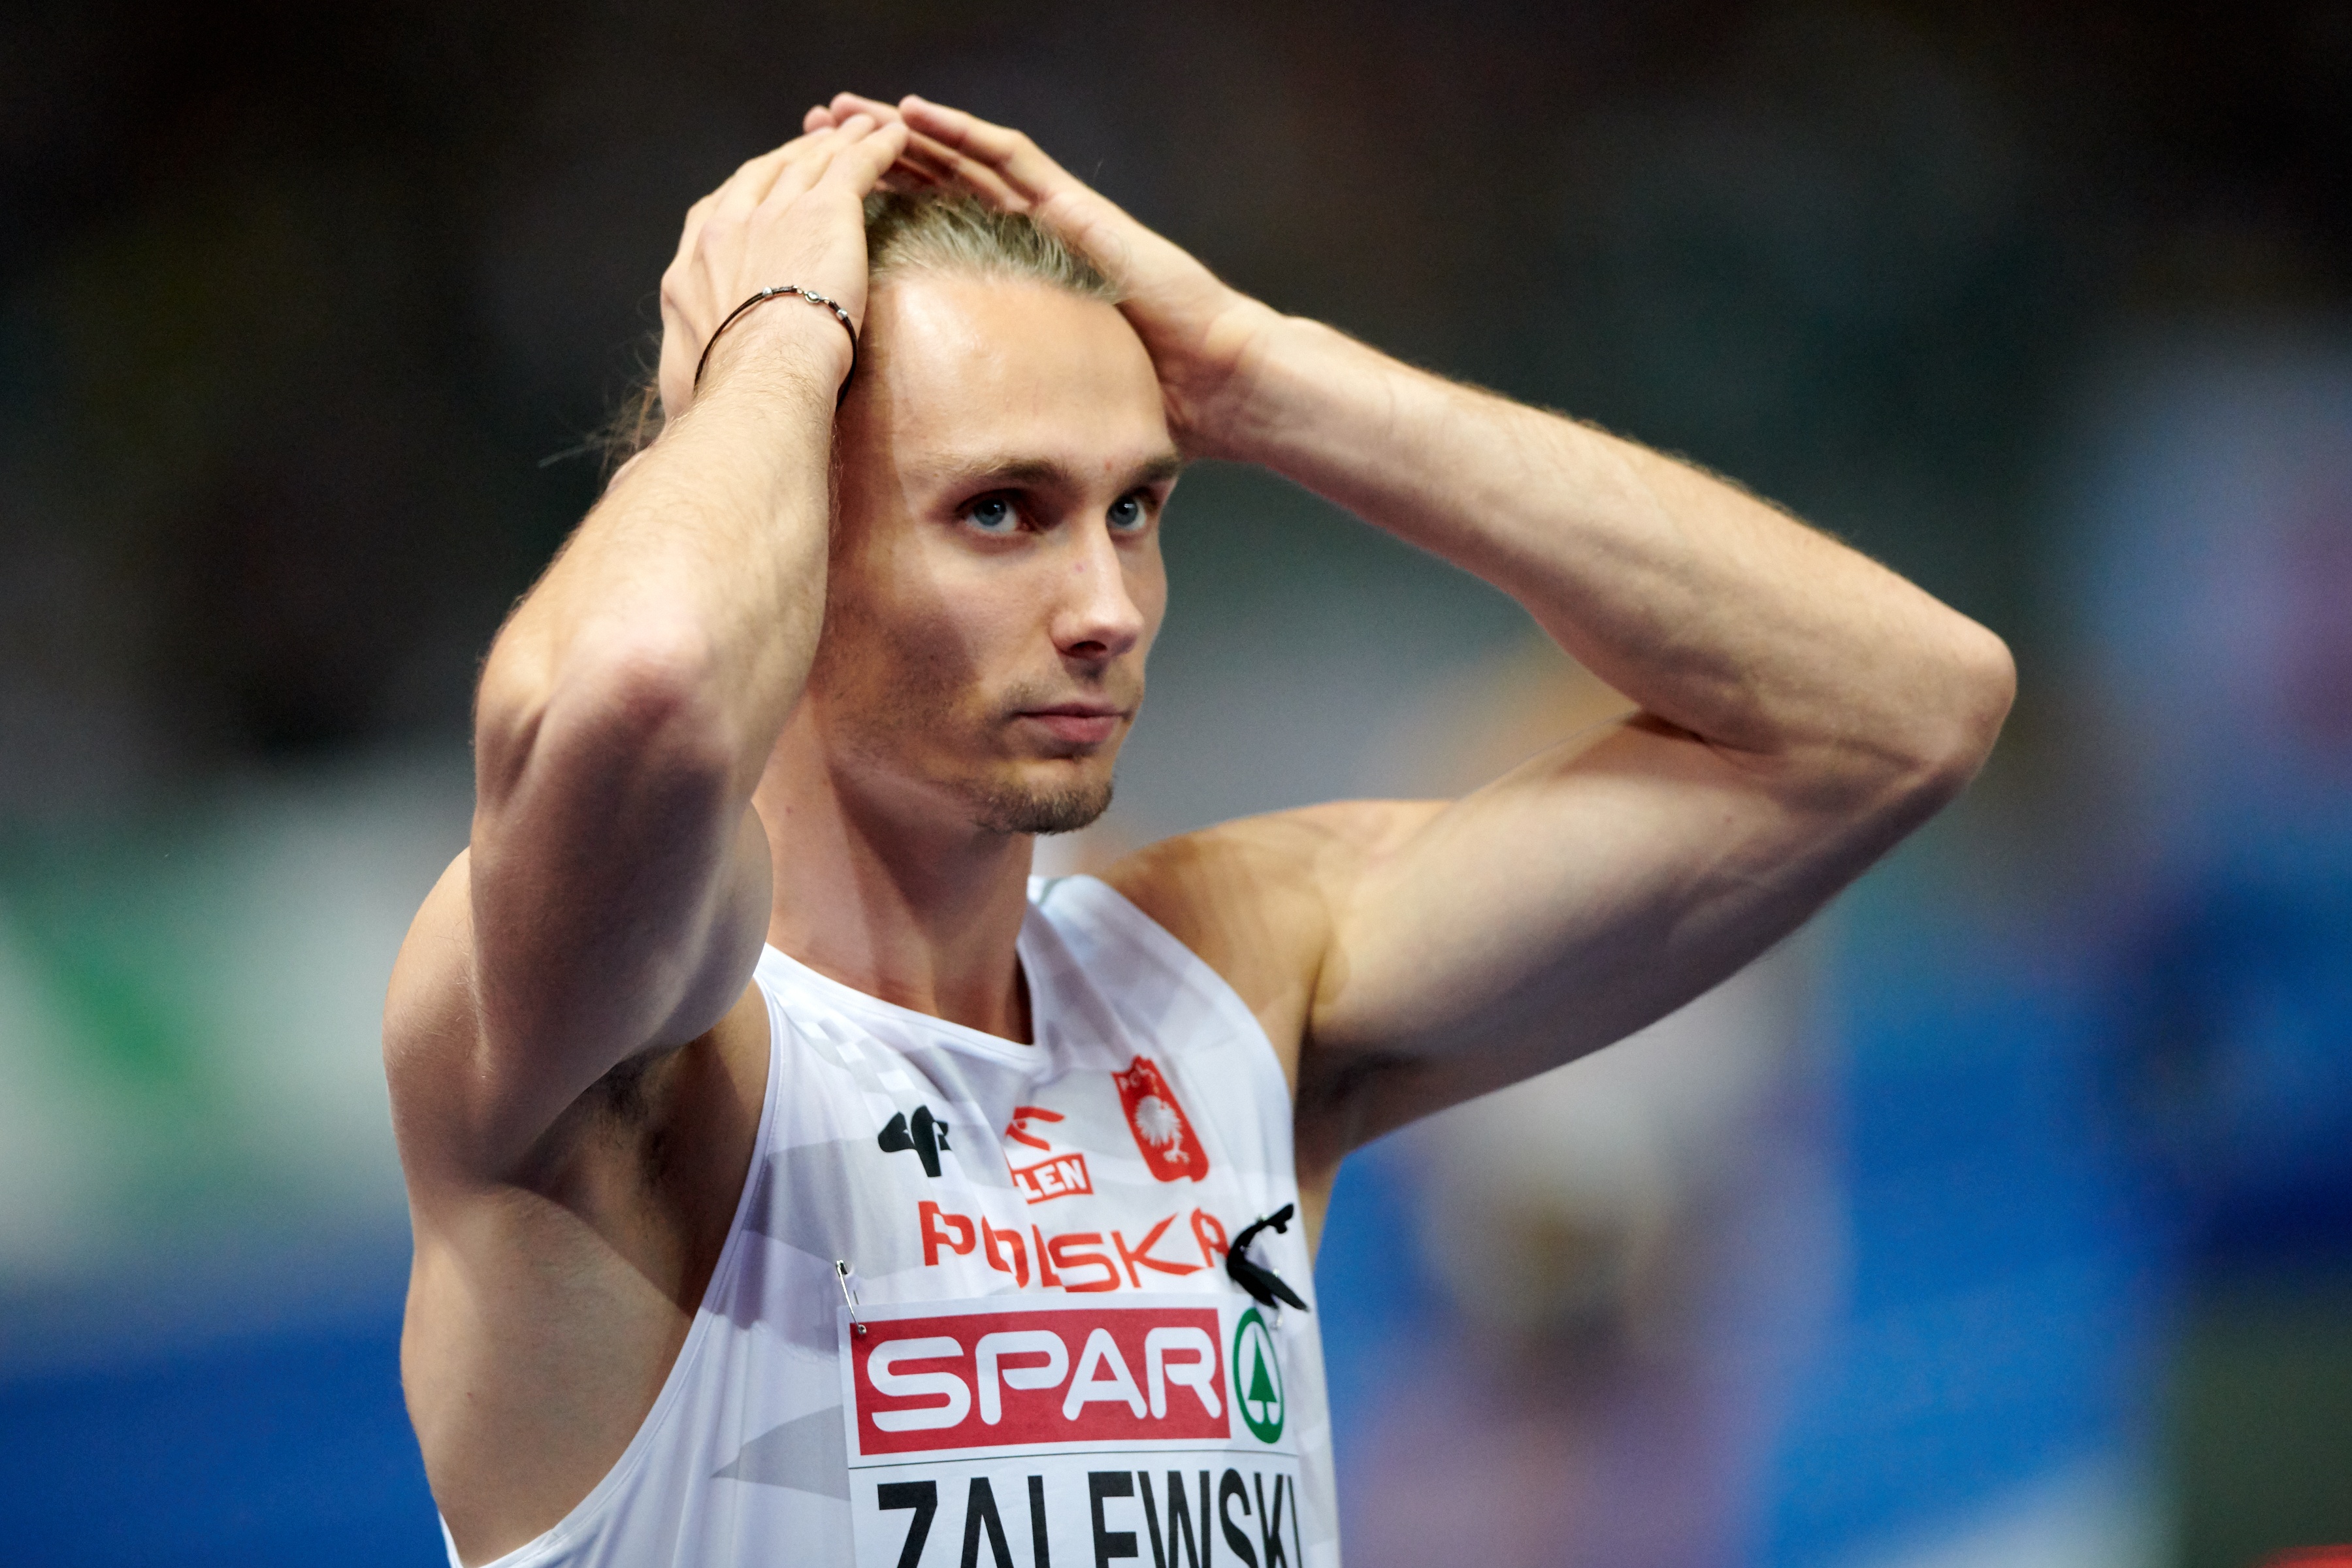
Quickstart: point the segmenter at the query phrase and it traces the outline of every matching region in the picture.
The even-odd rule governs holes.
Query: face
[[[1163,616],[1166,588],[1158,526],[1179,465],[1149,356],[1117,307],[1035,283],[919,274],[885,279],[870,297],[858,368],[837,421],[837,503],[824,628],[807,695],[831,764],[851,787],[887,811],[947,812],[988,833],[1050,833],[1082,827],[1108,805],[1114,761],[1143,697],[1145,658]]]

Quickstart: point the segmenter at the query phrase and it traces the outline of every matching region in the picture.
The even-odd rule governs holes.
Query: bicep
[[[1710,988],[1797,926],[1901,834],[1892,821],[1810,801],[1799,786],[1651,718],[1635,717],[1591,742],[1556,747],[1462,800],[1430,808],[1390,846],[1363,854],[1331,889],[1331,952],[1323,964],[1308,1030],[1318,1078],[1348,1101],[1352,1143],[1441,1108],[1538,1073],[1622,1037]]]

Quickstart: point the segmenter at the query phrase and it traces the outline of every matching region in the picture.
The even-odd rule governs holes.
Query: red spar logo
[[[1136,1142],[1154,1176],[1161,1181],[1205,1180],[1210,1166],[1205,1152],[1172,1089],[1153,1059],[1138,1055],[1126,1070],[1112,1075]]]
[[[867,1334],[850,1339],[859,1453],[869,1455],[1081,1441],[1224,1440],[1231,1436],[1227,1390],[1215,1308],[1128,1308],[969,1314],[874,1321]]]

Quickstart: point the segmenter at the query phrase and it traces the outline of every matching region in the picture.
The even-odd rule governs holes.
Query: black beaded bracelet
[[[855,374],[858,343],[857,330],[848,312],[835,300],[798,285],[784,285],[763,289],[739,304],[715,329],[701,353],[692,384],[698,388],[711,352],[719,337],[734,321],[754,307],[779,296],[796,295],[811,302],[829,309],[839,321],[849,335],[852,352],[850,373]]]

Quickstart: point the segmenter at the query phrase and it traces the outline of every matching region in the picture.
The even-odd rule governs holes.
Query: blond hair
[[[968,276],[994,280],[1033,280],[1084,298],[1117,303],[1118,291],[1100,269],[1027,214],[1003,212],[966,195],[875,193],[865,198],[864,210],[870,280],[924,272]],[[659,434],[665,421],[657,382],[649,377],[612,421],[602,440],[609,470],[644,448]]]
[[[1002,212],[969,195],[906,195],[877,192],[865,199],[865,215],[870,278],[877,280],[897,273],[932,271],[995,279],[1034,280],[1085,298],[1117,303],[1119,295],[1108,279],[1090,261],[1026,214]]]

